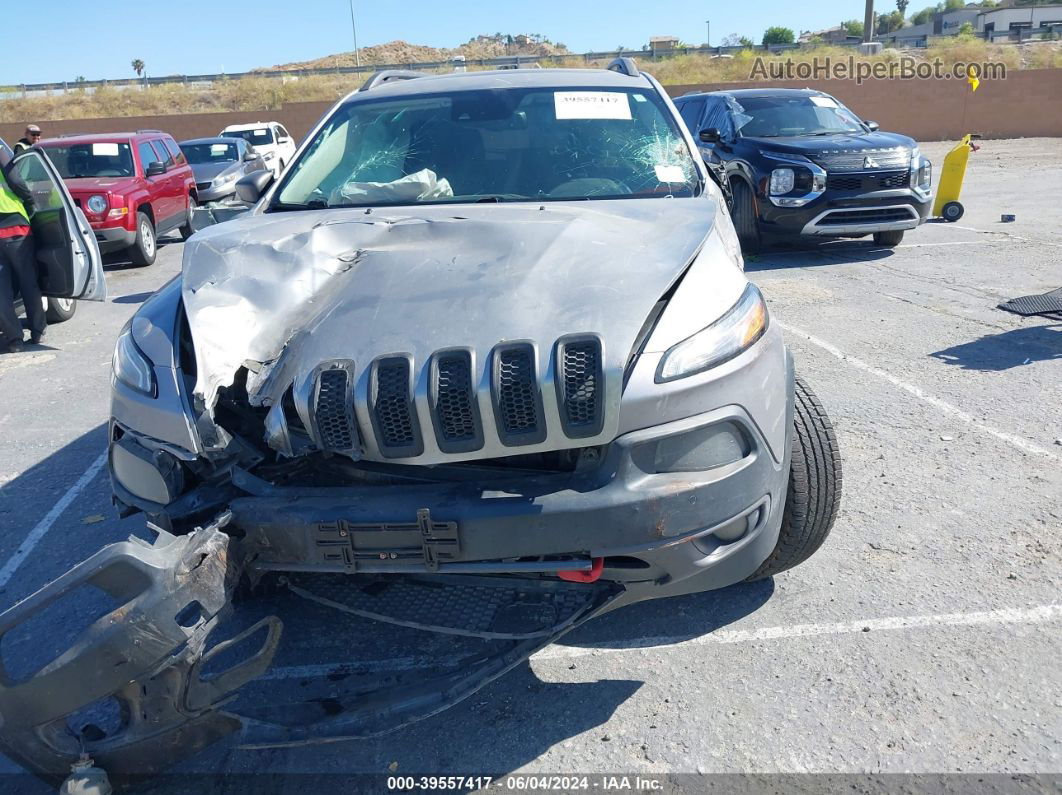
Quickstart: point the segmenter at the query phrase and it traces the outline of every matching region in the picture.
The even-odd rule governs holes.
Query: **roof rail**
[[[135,134],[147,134],[162,133],[163,131],[156,129],[138,129]]]
[[[617,57],[607,67],[608,70],[624,74],[630,77],[637,77],[641,74],[633,58],[627,57]]]
[[[385,83],[393,81],[414,79],[424,76],[425,73],[408,70],[385,70],[374,73],[358,91],[367,91],[377,87]]]

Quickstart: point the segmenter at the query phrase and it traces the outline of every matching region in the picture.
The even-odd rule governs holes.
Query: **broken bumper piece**
[[[230,605],[248,558],[240,542],[222,531],[232,517],[226,511],[209,525],[181,538],[161,532],[153,546],[137,539],[110,545],[0,616],[0,639],[83,585],[96,586],[121,604],[88,626],[63,653],[33,673],[18,680],[0,664],[0,751],[44,779],[57,785],[84,753],[117,781],[148,777],[234,733],[241,746],[255,749],[378,736],[446,709],[516,666],[572,628],[610,606],[623,589],[611,583],[580,584],[514,577],[470,577],[439,575],[358,578],[340,574],[292,575],[279,596]],[[258,616],[263,606],[270,612],[294,614],[284,634],[298,633],[301,618],[309,609],[342,614],[365,624],[364,635],[377,635],[386,624],[399,634],[424,631],[459,637],[464,653],[402,670],[381,672],[376,679],[355,676],[345,685],[343,672],[329,671],[285,702],[273,688],[275,682],[252,683],[268,671],[280,646],[282,623],[277,615]],[[352,666],[364,637],[351,630],[343,639]],[[267,697],[251,698],[256,687],[270,687]],[[218,643],[232,626],[247,628]],[[245,605],[257,604],[248,621],[242,612]]]
[[[14,681],[0,665],[0,751],[48,781],[59,782],[84,750],[112,775],[151,774],[241,728],[239,719],[219,709],[232,692],[267,669],[281,633],[279,620],[265,620],[266,640],[255,654],[207,682],[199,677],[199,668],[241,637],[215,646],[206,654],[208,637],[216,628],[238,580],[241,568],[230,552],[231,539],[220,530],[230,517],[224,513],[215,523],[183,538],[161,534],[152,547],[136,539],[108,546],[0,616],[0,638],[78,587],[91,584],[122,604],[84,630],[70,649],[23,681]],[[106,731],[88,720],[104,713],[117,717]]]

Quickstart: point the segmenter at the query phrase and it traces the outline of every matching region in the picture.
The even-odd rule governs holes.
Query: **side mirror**
[[[281,144],[287,144],[292,142],[292,139],[287,137],[282,137],[277,140]]]
[[[251,151],[247,151],[242,158],[246,162],[251,162],[259,159],[260,155],[256,152]]]
[[[701,131],[699,135],[700,141],[710,144],[715,144],[721,141],[720,131],[716,128],[708,128]]]
[[[161,175],[166,173],[166,167],[164,163],[159,161],[155,161],[148,165],[145,173],[147,177],[152,177]]]
[[[868,127],[871,132],[875,132],[879,130],[881,126],[877,122],[873,121],[865,121],[866,126]]]
[[[256,171],[243,177],[236,182],[235,191],[238,198],[245,203],[256,204],[274,179],[272,170]]]

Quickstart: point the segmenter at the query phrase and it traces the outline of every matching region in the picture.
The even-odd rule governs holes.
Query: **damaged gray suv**
[[[145,513],[158,539],[109,546],[2,617],[7,627],[82,582],[98,585],[123,605],[86,629],[74,648],[27,682],[0,687],[2,750],[47,778],[60,779],[83,751],[113,775],[154,772],[230,733],[254,748],[378,735],[449,707],[594,615],[640,600],[704,591],[773,575],[801,562],[820,546],[834,521],[840,497],[840,462],[835,436],[821,405],[799,377],[759,291],[748,279],[726,204],[663,88],[627,59],[605,70],[553,70],[426,75],[383,72],[336,105],[309,136],[278,184],[269,173],[249,175],[237,187],[251,211],[196,233],[185,245],[183,273],[144,303],[115,346],[109,464],[116,503],[123,514]],[[468,654],[460,666],[400,673],[344,690],[332,681],[326,701],[307,699],[297,707],[240,710],[237,691],[268,670],[288,630],[272,612],[226,632],[227,605],[254,603],[261,593],[408,631],[445,635]],[[112,701],[109,726],[82,717]],[[210,677],[204,667],[224,653],[236,658]]]

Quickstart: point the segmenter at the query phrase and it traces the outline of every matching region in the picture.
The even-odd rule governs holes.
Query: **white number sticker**
[[[584,119],[598,119],[631,120],[631,111],[627,93],[621,92],[571,91],[571,92],[554,92],[556,119],[561,120]]]
[[[95,156],[119,156],[119,147],[118,143],[93,143],[91,147],[92,155]]]

